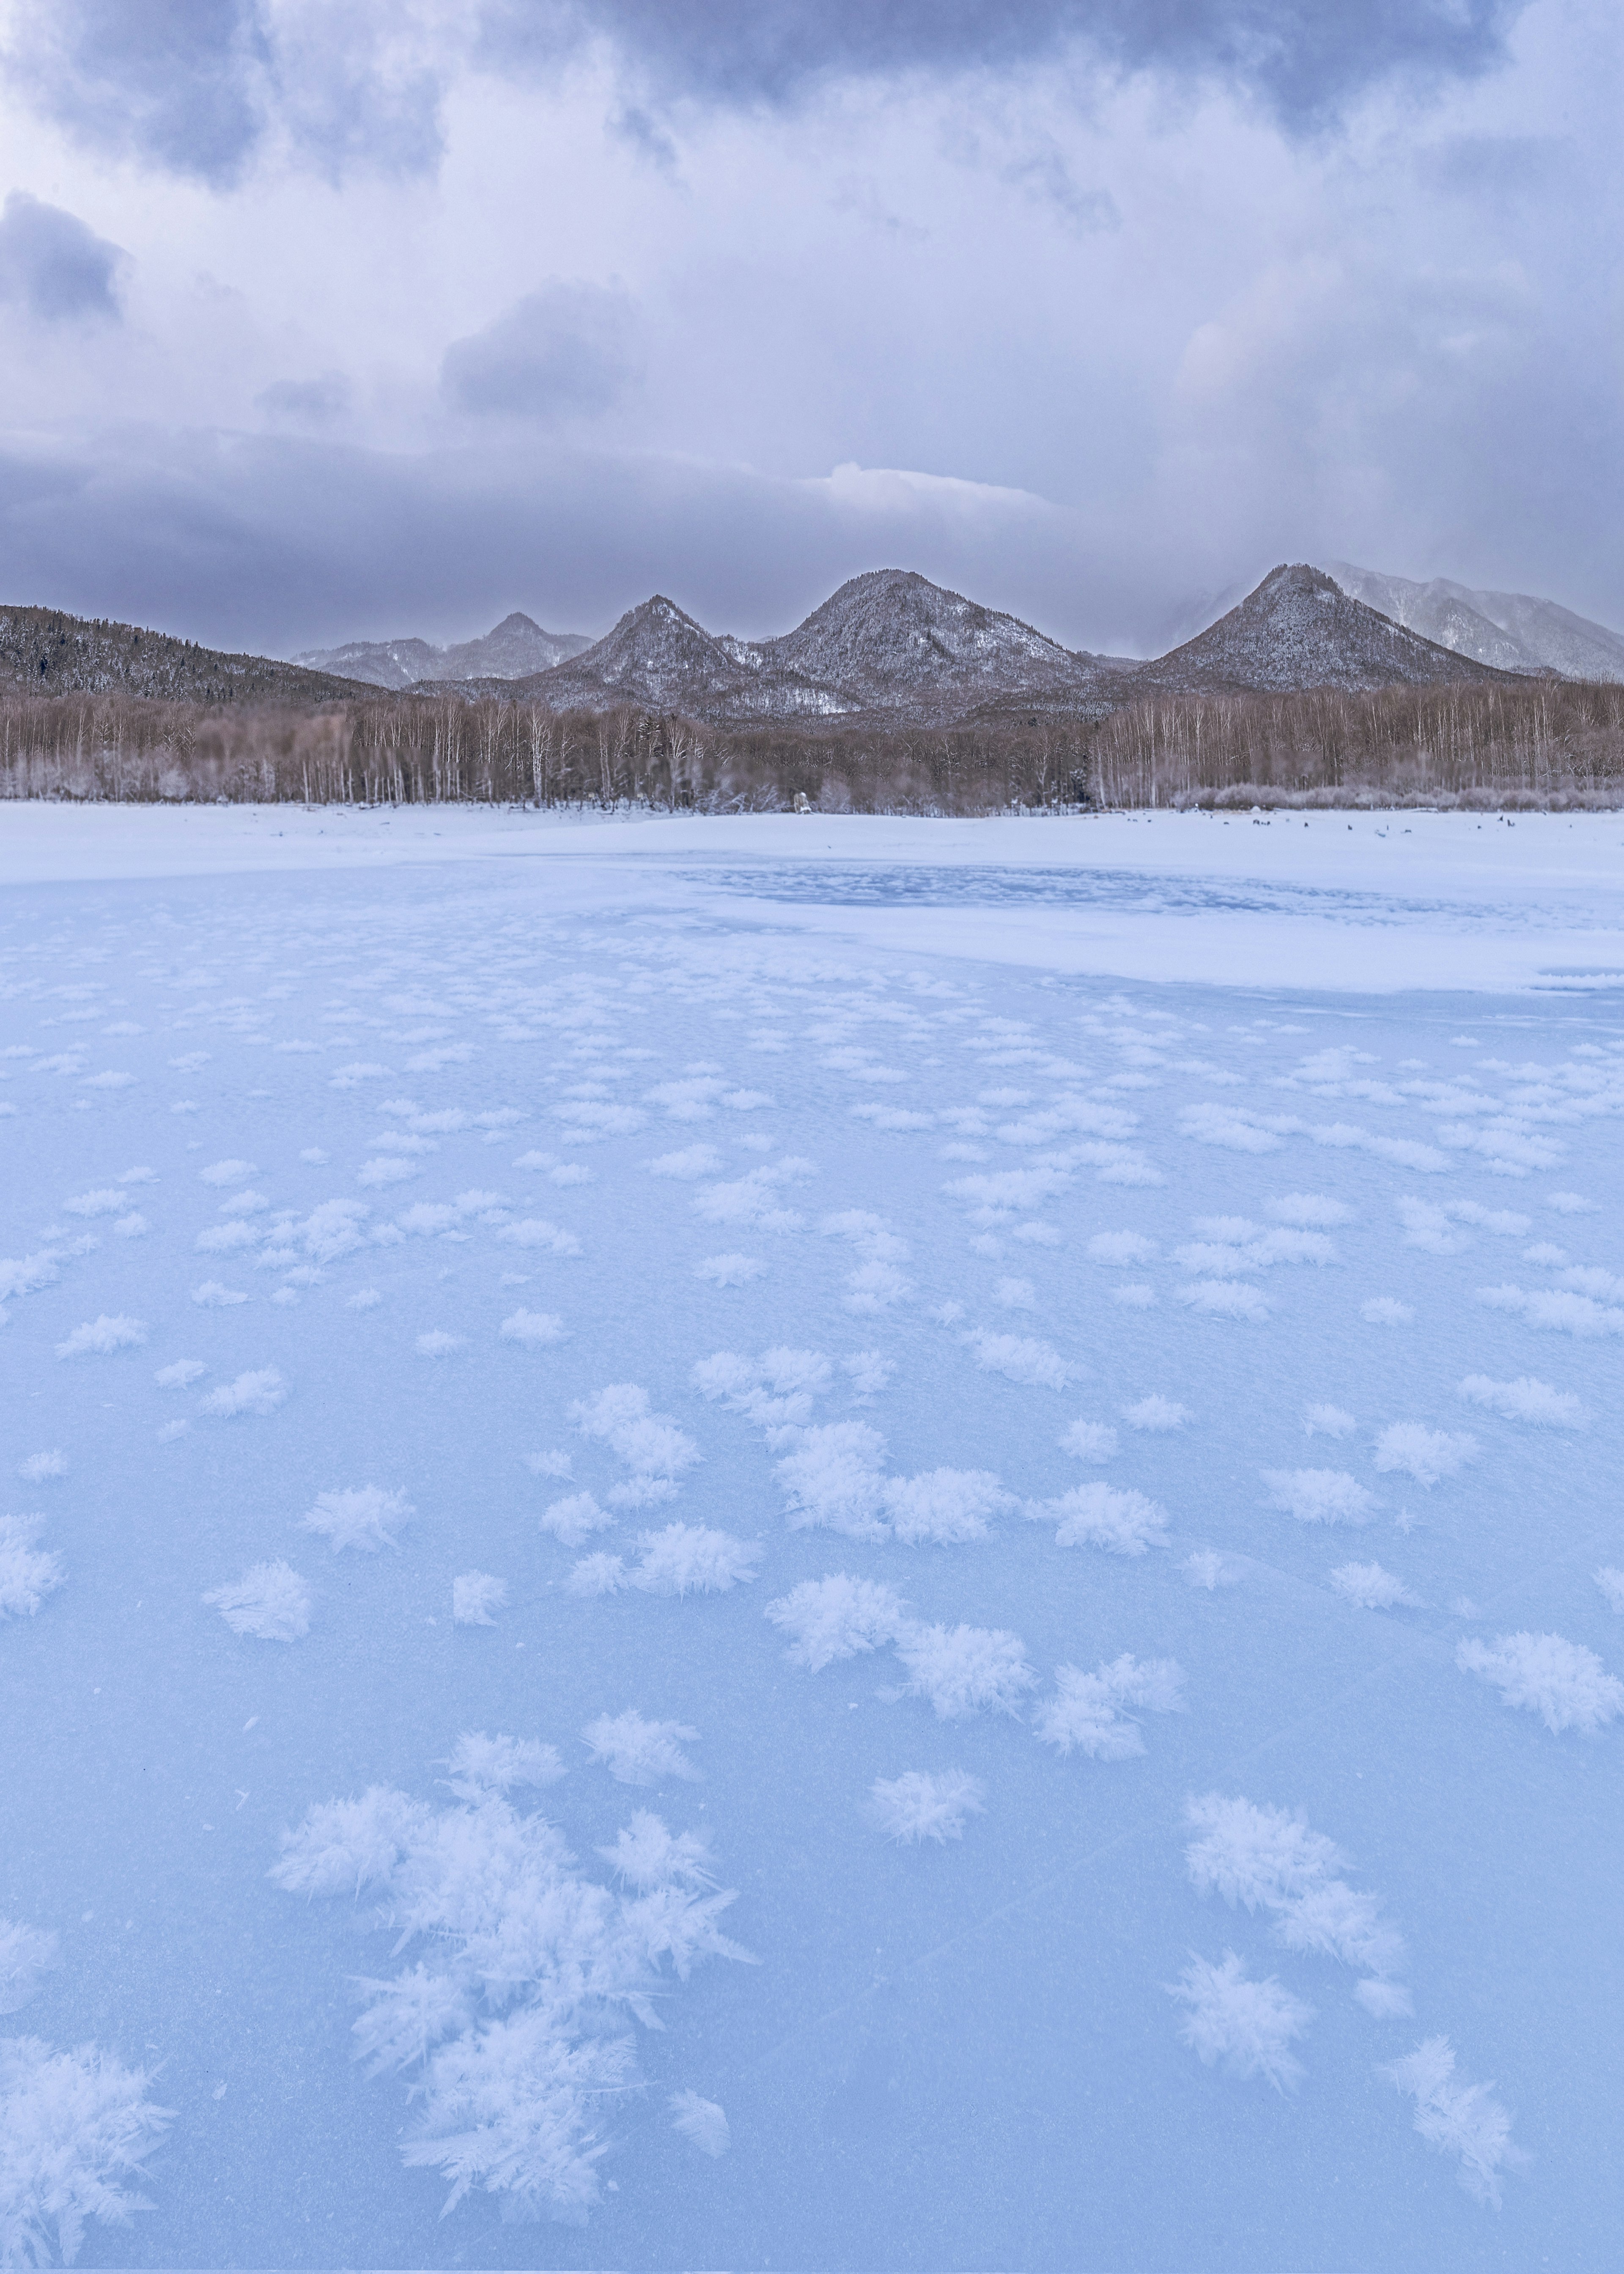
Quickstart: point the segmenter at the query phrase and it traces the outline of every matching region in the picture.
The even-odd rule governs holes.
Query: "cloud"
[[[13,83],[34,107],[93,149],[222,188],[236,184],[274,137],[300,163],[335,182],[359,168],[407,176],[432,169],[441,152],[440,103],[462,44],[449,13],[439,21],[432,6],[399,8],[368,0],[151,0],[136,11],[109,0],[27,0],[17,11],[10,64]]]
[[[91,317],[119,320],[122,314],[116,288],[128,257],[119,246],[98,237],[75,215],[19,190],[9,193],[0,220],[0,302],[21,305],[49,324]]]
[[[1425,0],[1404,11],[1365,0],[1327,12],[1311,0],[1278,0],[1263,11],[1241,0],[1176,0],[1173,6],[1147,9],[1132,0],[963,0],[949,10],[919,0],[878,9],[857,0],[719,0],[677,11],[652,0],[583,0],[568,11],[535,0],[492,0],[483,21],[485,49],[492,60],[553,71],[561,48],[594,37],[610,41],[637,79],[669,96],[726,106],[787,105],[831,82],[1004,73],[1065,58],[1103,73],[1158,70],[1196,79],[1220,78],[1253,92],[1281,118],[1302,127],[1322,118],[1372,83],[1395,73],[1423,77],[1480,72],[1500,56],[1504,30],[1518,11],[1504,0]]]
[[[520,299],[478,334],[453,342],[441,364],[441,392],[452,408],[473,417],[492,416],[551,422],[606,410],[626,392],[638,375],[636,315],[628,294],[617,289],[555,279]]]

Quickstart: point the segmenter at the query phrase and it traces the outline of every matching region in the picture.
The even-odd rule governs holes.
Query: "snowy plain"
[[[1612,2264],[1621,2224],[1619,1747],[1624,1743],[1623,817],[1317,814],[944,823],[0,807],[0,2262],[137,2265],[1481,2269]]]

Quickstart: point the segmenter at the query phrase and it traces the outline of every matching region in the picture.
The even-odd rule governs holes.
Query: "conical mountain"
[[[797,669],[810,680],[834,686],[866,707],[923,711],[967,707],[986,702],[1090,703],[1110,675],[1014,617],[987,608],[914,572],[887,568],[852,577],[793,632],[761,644],[768,667]]]
[[[1511,675],[1417,635],[1344,592],[1330,576],[1304,563],[1275,568],[1245,599],[1197,637],[1139,668],[1126,683],[1130,692],[1288,691],[1323,686],[1354,690],[1394,685],[1492,681]]]
[[[741,692],[746,674],[730,650],[666,597],[658,594],[625,614],[610,633],[573,659],[545,673],[534,690],[553,704],[600,707],[605,701],[633,703],[659,709],[713,709],[718,700]]]

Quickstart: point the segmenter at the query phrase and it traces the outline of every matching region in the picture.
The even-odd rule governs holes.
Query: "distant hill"
[[[380,642],[354,642],[336,648],[300,652],[297,663],[397,691],[425,681],[442,685],[484,680],[513,681],[547,670],[592,645],[585,635],[548,633],[523,613],[515,611],[484,636],[441,648],[417,637]]]
[[[0,607],[0,685],[38,695],[121,693],[203,704],[322,703],[372,692],[342,677],[259,656],[224,653],[146,629],[30,606]]]
[[[828,719],[868,714],[910,720],[952,718],[987,705],[1028,704],[1104,716],[1122,683],[1120,666],[1071,653],[1015,618],[986,608],[913,572],[882,569],[851,579],[793,631],[762,642],[711,634],[665,596],[656,596],[623,617],[608,636],[566,663],[523,683],[523,692],[557,707],[598,708],[630,700],[718,721]]]
[[[1572,613],[1553,601],[1528,595],[1474,589],[1441,578],[1421,583],[1338,561],[1321,564],[1344,591],[1402,625],[1453,651],[1503,669],[1525,672],[1555,671],[1573,678],[1624,681],[1624,636]]]
[[[1326,573],[1304,563],[1276,567],[1243,602],[1195,638],[1125,675],[1118,683],[1128,700],[1141,693],[1282,692],[1323,687],[1355,690],[1401,684],[1425,685],[1490,681],[1508,674],[1411,631],[1347,593]]]

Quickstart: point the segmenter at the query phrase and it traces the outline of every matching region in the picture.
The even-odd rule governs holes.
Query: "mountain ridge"
[[[441,686],[485,679],[514,681],[560,665],[594,644],[586,635],[549,633],[522,612],[514,610],[485,636],[441,647],[417,637],[349,643],[335,648],[302,651],[291,659],[301,666],[335,673],[399,692],[428,681]]]
[[[1624,636],[1553,601],[1530,595],[1473,589],[1444,577],[1421,582],[1328,560],[1320,565],[1350,595],[1435,642],[1500,668],[1529,673],[1554,670],[1567,676],[1624,681]]]

